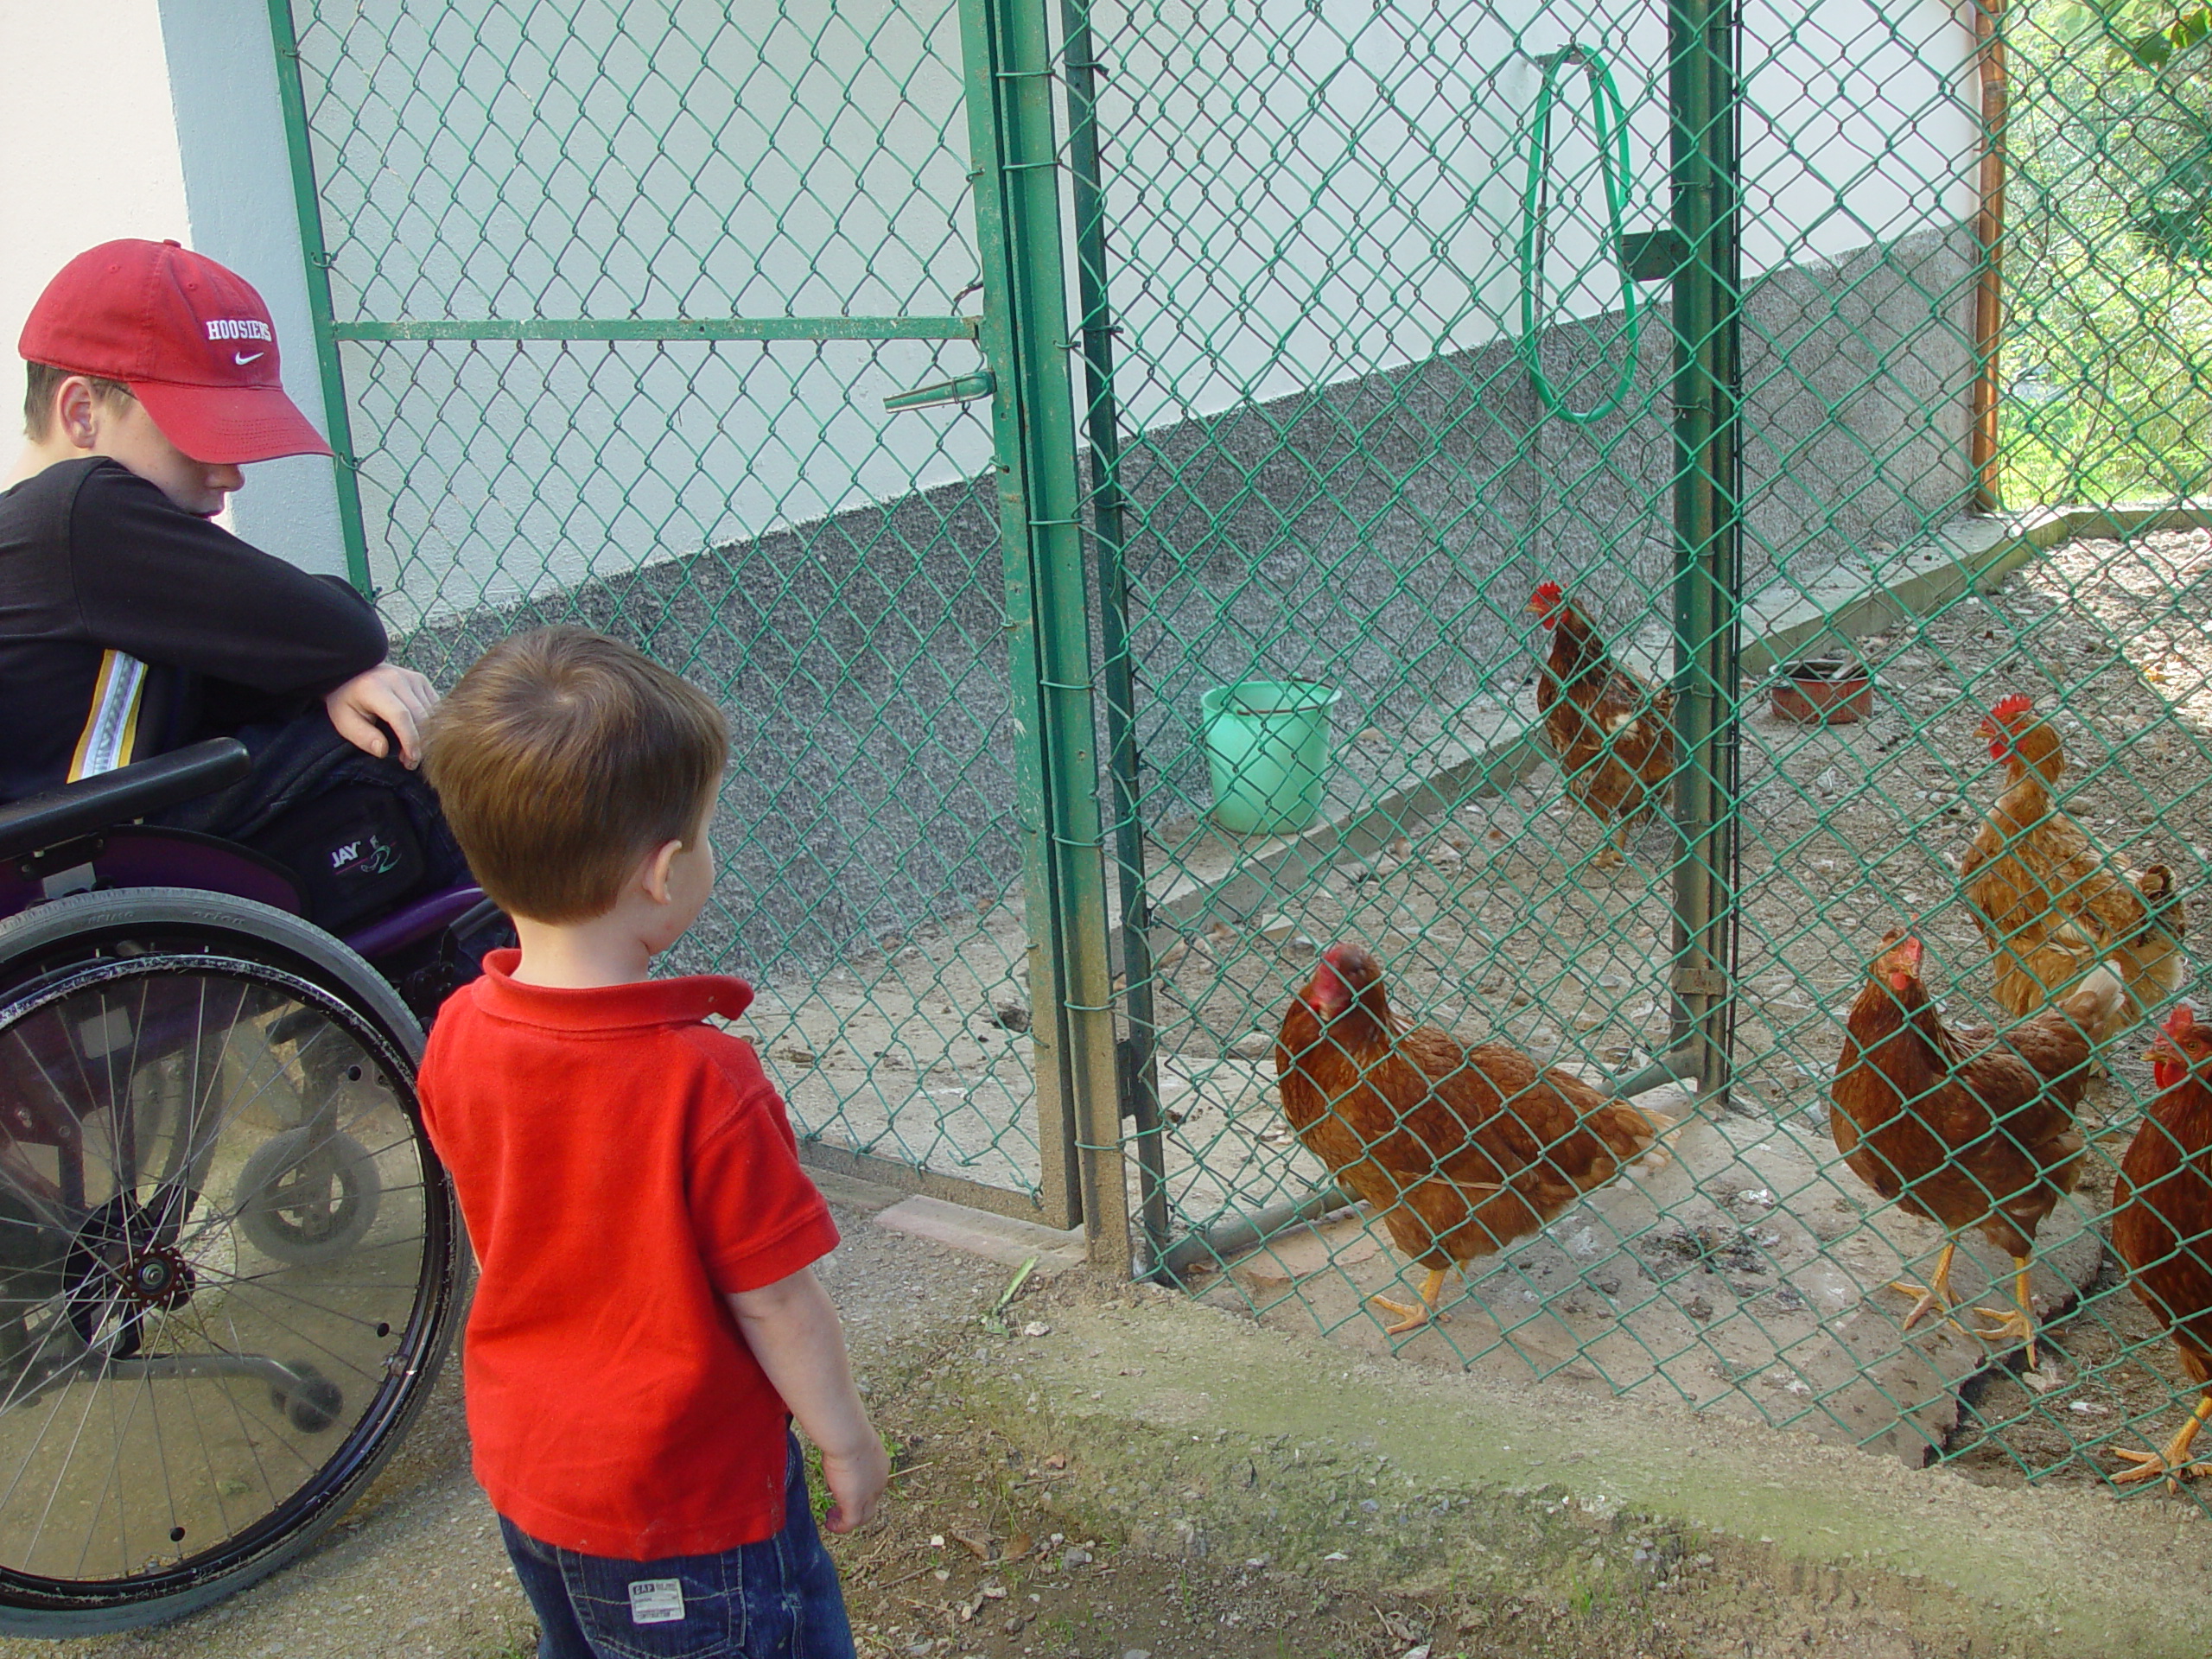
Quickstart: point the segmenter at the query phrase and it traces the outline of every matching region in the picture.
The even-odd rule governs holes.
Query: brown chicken
[[[1529,607],[1554,635],[1535,695],[1538,714],[1569,796],[1609,829],[1610,842],[1592,861],[1594,868],[1611,868],[1622,864],[1629,833],[1662,804],[1664,789],[1676,765],[1671,691],[1650,685],[1612,661],[1604,644],[1554,582],[1538,585]]]
[[[2116,976],[2102,968],[2052,1007],[1997,1035],[1984,1028],[1947,1028],[1921,979],[1922,945],[1891,931],[1847,1020],[1847,1033],[1832,1090],[1831,1132],[1848,1166],[1884,1198],[1944,1227],[1947,1238],[1929,1285],[1895,1281],[1891,1287],[1918,1298],[1904,1323],[1907,1330],[1932,1312],[1951,1318],[1950,1269],[1959,1232],[1973,1225],[2014,1259],[2014,1308],[1974,1310],[1999,1321],[1974,1335],[2024,1339],[2031,1368],[2036,1364],[2036,1328],[2030,1289],[2030,1266],[2036,1229],[2077,1181],[2083,1144],[2073,1116],[2090,1075],[2088,1030],[2113,1017],[2123,995]]]
[[[2190,1447],[2212,1411],[2212,1028],[2196,1022],[2195,1012],[2186,1002],[2175,1008],[2148,1053],[2160,1092],[2124,1156],[2115,1187],[2112,1244],[2131,1270],[2131,1286],[2147,1308],[2166,1325],[2187,1375],[2201,1389],[2197,1406],[2163,1452],[2115,1451],[2135,1465],[2114,1477],[2120,1484],[2165,1478],[2171,1491],[2178,1491],[2181,1480],[2212,1471],[2212,1464],[2190,1462]]]
[[[1624,1165],[1654,1151],[1674,1120],[1605,1096],[1563,1070],[1543,1070],[1512,1047],[1493,1043],[1465,1047],[1440,1029],[1407,1026],[1392,1015],[1376,960],[1360,946],[1339,944],[1325,952],[1309,984],[1287,1009],[1275,1054],[1284,1115],[1303,1144],[1332,1172],[1340,1187],[1374,1207],[1399,1249],[1428,1270],[1418,1309],[1378,1297],[1374,1301],[1402,1318],[1389,1333],[1407,1332],[1437,1318],[1438,1294],[1449,1266],[1498,1250],[1539,1229],[1582,1195],[1610,1182]]]
[[[2034,718],[2031,700],[2017,694],[2000,699],[1978,729],[2006,771],[2007,785],[1975,836],[1961,866],[1962,888],[1995,959],[1997,1001],[2013,1015],[2031,1014],[2101,961],[2120,977],[2127,993],[2109,1025],[2091,1033],[2094,1042],[2105,1042],[2180,989],[2184,907],[2168,867],[2154,863],[2133,881],[2113,867],[2105,851],[2050,798],[2066,768],[2058,737],[2049,723]]]

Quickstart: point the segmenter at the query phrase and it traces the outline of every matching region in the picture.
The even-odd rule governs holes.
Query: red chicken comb
[[[2008,728],[2033,709],[2032,699],[2024,694],[2012,694],[2000,698],[1990,711],[1989,719],[2000,727]]]
[[[1564,602],[1563,590],[1557,582],[1547,581],[1539,584],[1534,591],[1529,606],[1530,610],[1547,615]]]
[[[2190,1035],[2196,1026],[2196,1009],[2190,1002],[2184,1001],[2177,1005],[2164,1023],[2164,1029],[2168,1035],[2177,1041]]]

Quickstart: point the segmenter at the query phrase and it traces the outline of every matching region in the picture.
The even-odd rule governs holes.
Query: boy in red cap
[[[161,816],[163,822],[254,844],[296,869],[316,921],[340,929],[423,887],[465,880],[465,865],[416,766],[419,725],[437,700],[423,676],[388,661],[386,635],[371,605],[340,579],[310,575],[255,549],[212,522],[251,461],[332,451],[283,391],[270,313],[250,283],[219,264],[170,242],[119,240],[94,248],[64,266],[35,305],[20,340],[28,370],[25,447],[0,496],[0,802],[13,801],[213,735],[237,734],[254,755],[252,775],[233,787]],[[360,828],[393,845],[388,856],[334,870],[320,848]]]
[[[729,748],[723,715],[709,697],[626,645],[577,628],[551,628],[503,641],[471,668],[431,719],[425,762],[484,886],[514,920],[520,950],[494,952],[441,1014],[420,1073],[424,1124],[453,1179],[481,1268],[467,1330],[465,1383],[474,1464],[541,1629],[541,1659],[675,1654],[724,1659],[851,1659],[854,1649],[834,1567],[817,1535],[791,1416],[822,1452],[833,1532],[863,1524],[880,1502],[890,1465],[855,1388],[836,1313],[810,1267],[839,1243],[829,1211],[800,1166],[784,1105],[750,1045],[707,1022],[742,1014],[752,989],[720,976],[651,979],[651,962],[692,926],[715,887],[709,826]]]

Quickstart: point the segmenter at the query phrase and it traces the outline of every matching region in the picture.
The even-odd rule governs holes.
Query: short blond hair
[[[487,650],[434,712],[423,736],[423,768],[477,880],[507,913],[554,925],[585,921],[610,911],[640,859],[668,841],[690,842],[711,804],[729,752],[723,712],[707,695],[626,645],[579,627],[557,626],[517,635]]]

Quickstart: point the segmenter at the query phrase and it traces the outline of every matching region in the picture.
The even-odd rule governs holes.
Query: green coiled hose
[[[1629,173],[1628,125],[1615,81],[1602,55],[1594,48],[1572,44],[1541,59],[1542,73],[1532,123],[1519,250],[1522,276],[1522,330],[1518,347],[1535,391],[1547,410],[1572,423],[1589,424],[1616,412],[1626,400],[1637,371],[1641,326],[1635,283],[1626,266],[1623,241]],[[1580,62],[1591,90],[1592,115],[1606,201],[1609,240],[1621,277],[1623,326],[1627,351],[1611,394],[1593,409],[1569,408],[1541,365],[1538,327],[1551,155],[1551,119],[1562,67]]]

